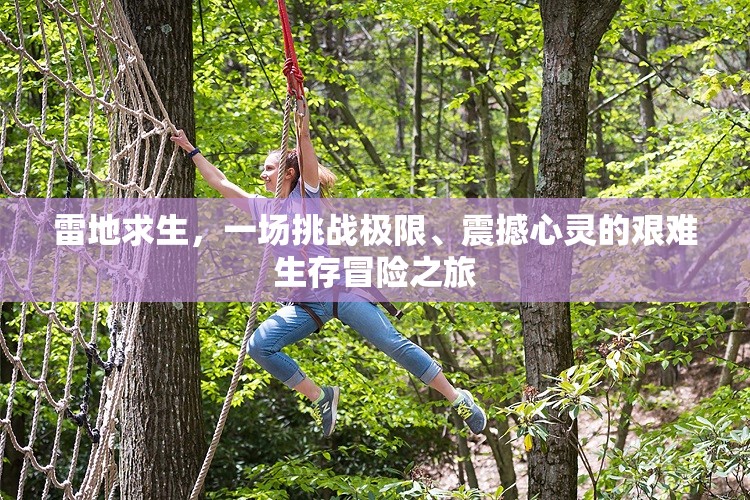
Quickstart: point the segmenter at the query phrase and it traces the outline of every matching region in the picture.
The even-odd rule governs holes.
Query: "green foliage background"
[[[478,134],[468,109],[488,84],[499,96],[521,82],[528,99],[523,108],[537,158],[541,97],[542,29],[536,3],[516,2],[364,0],[359,2],[304,0],[289,3],[300,63],[307,79],[315,145],[322,162],[338,174],[337,197],[464,197],[474,185],[484,197],[487,175],[478,150],[467,146]],[[750,6],[747,1],[668,0],[660,3],[632,0],[624,2],[601,46],[592,71],[590,109],[613,97],[591,117],[585,194],[592,197],[747,197],[749,192]],[[473,498],[480,493],[465,487],[445,492],[417,472],[458,470],[456,436],[467,431],[455,428],[445,403],[350,330],[335,321],[288,351],[316,381],[344,387],[339,428],[329,440],[310,424],[308,405],[249,360],[208,484],[209,498]],[[573,304],[572,310],[578,367],[561,377],[555,390],[531,401],[525,400],[521,324],[514,304],[465,304],[409,304],[397,328],[439,358],[438,346],[449,347],[453,360],[440,357],[453,382],[472,390],[488,409],[495,430],[503,422],[512,428],[498,440],[542,439],[549,408],[564,405],[572,414],[615,419],[626,401],[646,407],[660,388],[653,370],[677,366],[684,372],[699,362],[719,366],[728,331],[745,327],[732,323],[732,304]],[[203,0],[194,6],[194,80],[197,132],[196,143],[227,176],[249,192],[262,194],[259,170],[268,151],[279,147],[282,111],[276,97],[284,97],[283,50],[274,2]],[[726,477],[748,481],[748,364],[736,363],[734,389],[725,387],[665,425],[632,429],[632,445],[623,452],[609,446],[596,485],[583,474],[581,492],[591,498],[673,498],[706,490],[728,497],[743,494],[737,483],[714,481]],[[67,116],[73,124],[68,140],[79,164],[87,161],[98,175],[107,172],[109,129],[100,114],[51,85],[45,115],[39,105],[43,76],[24,67],[23,92],[17,93],[19,63],[13,52],[0,50],[0,102],[20,109],[25,120],[44,125],[44,135],[59,138]],[[249,314],[246,304],[199,304],[205,418],[209,428],[216,422]],[[64,196],[66,178],[48,178],[50,154],[34,143],[29,156],[24,131],[10,123],[2,175],[21,184],[26,158],[30,158],[27,196]],[[411,98],[415,32],[425,32],[423,111],[424,154],[414,177],[411,170]],[[490,101],[499,193],[507,196],[511,173],[504,102]],[[634,86],[642,66],[650,70],[656,126],[646,131],[640,121],[641,86]],[[44,344],[46,324],[28,312],[26,349],[32,367]],[[71,343],[61,332],[53,332],[55,380],[64,380],[64,365]],[[81,50],[71,50],[75,84],[89,90]],[[0,30],[15,34],[13,2],[0,2]],[[641,61],[625,48],[637,32],[649,38],[648,53]],[[21,383],[14,411],[30,413],[35,390]],[[25,39],[42,60],[40,27],[29,23]],[[17,306],[2,332],[12,341],[24,316]],[[634,391],[631,381],[648,366],[652,375],[644,386]],[[105,311],[84,321],[106,334]],[[198,179],[196,197],[217,196],[202,179]],[[49,54],[55,71],[65,73],[62,53]],[[373,141],[381,166],[363,147],[362,136]],[[57,304],[58,316],[72,319],[73,305]],[[514,467],[519,478],[524,465],[517,441]],[[79,36],[70,22],[61,31],[68,40]],[[30,20],[34,15],[34,2],[19,2]],[[356,118],[356,127],[341,117],[344,106]],[[624,346],[601,353],[615,339],[626,339]],[[82,386],[84,371],[76,367],[74,387]],[[50,17],[46,36],[60,36]],[[484,488],[484,497],[499,497],[503,491]],[[274,311],[274,304],[261,308],[261,320]],[[50,426],[57,416],[48,414],[40,425]],[[601,116],[600,138],[592,124]],[[597,140],[606,146],[606,155],[597,150]],[[108,348],[105,334],[98,348]]]

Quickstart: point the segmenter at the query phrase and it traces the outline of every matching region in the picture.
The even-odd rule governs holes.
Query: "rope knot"
[[[87,420],[86,415],[82,412],[74,413],[69,409],[67,408],[68,418],[79,427],[86,425]]]
[[[304,76],[299,67],[296,63],[292,58],[286,58],[283,70],[283,74],[289,79],[293,76],[298,83],[302,83],[304,80]]]
[[[116,336],[118,334],[123,331],[122,330],[122,322],[118,319],[114,319],[111,324],[111,330],[112,334]]]
[[[84,429],[89,437],[92,443],[97,444],[100,440],[100,432],[96,427],[91,427],[87,414],[88,408],[86,404],[81,404],[81,410],[77,413],[73,413],[70,409],[66,409],[68,418],[77,426]]]
[[[303,88],[304,76],[296,61],[292,58],[287,58],[284,65],[283,73],[287,79],[288,85],[288,91],[296,97],[301,98],[304,94]]]
[[[87,344],[84,348],[84,351],[87,356],[87,357],[91,358],[92,357],[96,357],[98,354],[98,349],[95,343],[93,342]]]

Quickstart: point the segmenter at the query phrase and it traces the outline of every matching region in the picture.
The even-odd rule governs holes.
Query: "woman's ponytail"
[[[331,170],[324,166],[318,163],[318,171],[321,189],[321,197],[330,197],[332,193],[335,183],[337,179],[335,174]]]
[[[336,181],[337,179],[335,174],[329,169],[318,163],[318,171],[321,193],[321,197],[330,197]],[[300,174],[298,153],[296,149],[290,149],[287,154],[285,170],[291,168],[296,173],[296,178],[292,185],[292,190],[296,188],[297,186]],[[271,150],[269,154],[274,156],[279,160],[281,156],[281,149]]]

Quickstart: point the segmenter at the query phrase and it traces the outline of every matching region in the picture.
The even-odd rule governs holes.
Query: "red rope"
[[[283,36],[283,40],[285,56],[285,62],[283,72],[287,79],[287,88],[288,94],[294,96],[297,102],[297,113],[304,100],[304,76],[299,66],[296,54],[289,18],[284,0],[277,0],[277,3]],[[304,162],[301,148],[297,147],[297,155],[299,170],[299,176],[298,185],[300,190],[301,200],[301,210],[304,217],[306,211],[305,206],[306,189],[303,174]],[[302,254],[306,264],[308,260],[307,257],[306,246],[302,248]],[[305,113],[310,112],[306,108]]]
[[[288,93],[292,95],[298,100],[304,98],[304,89],[303,84],[304,80],[304,76],[299,67],[295,49],[288,15],[285,2],[284,0],[277,0],[277,4],[281,23],[285,56],[284,75],[286,76],[288,85]]]

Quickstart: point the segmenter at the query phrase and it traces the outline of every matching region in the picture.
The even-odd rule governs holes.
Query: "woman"
[[[334,307],[332,302],[306,302],[284,306],[262,323],[253,334],[248,345],[248,354],[261,366],[286,385],[307,397],[313,404],[313,415],[327,437],[334,431],[340,387],[319,386],[304,374],[295,361],[281,351],[284,347],[307,337],[321,325],[334,317]],[[468,391],[455,389],[443,374],[439,365],[420,347],[398,333],[383,312],[375,305],[344,293],[339,295],[337,317],[371,342],[415,376],[439,392],[450,402],[474,433],[480,433],[486,427],[486,414],[476,403]],[[336,176],[319,164],[310,138],[308,114],[304,102],[302,113],[298,114],[298,146],[303,158],[303,181],[306,198],[321,198],[321,192],[332,188]],[[180,130],[170,139],[187,152],[208,184],[226,198],[232,199],[255,198],[229,180],[194,147]],[[283,173],[281,197],[302,197],[299,185],[300,170],[296,151],[290,151]],[[280,153],[274,150],[266,159],[260,176],[269,192],[275,191]]]

